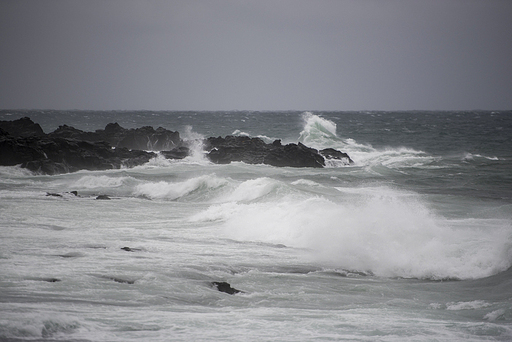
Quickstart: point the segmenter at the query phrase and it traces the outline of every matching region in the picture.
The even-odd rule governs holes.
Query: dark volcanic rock
[[[78,141],[69,139],[32,136],[25,138],[21,137],[17,138],[9,135],[0,135],[0,165],[9,166],[21,164],[21,166],[35,172],[47,174],[54,174],[72,172],[83,169],[90,170],[102,170],[119,168],[123,166],[130,167],[143,164],[149,161],[155,154],[150,152],[138,151],[131,151],[125,148],[114,149],[105,142],[99,142],[93,143],[85,141]]]
[[[39,124],[34,123],[30,118],[26,117],[11,121],[0,121],[0,129],[6,132],[10,135],[14,137],[44,136],[45,135],[42,129]]]
[[[168,130],[160,127],[155,130],[153,127],[147,126],[135,129],[126,129],[122,127],[117,123],[108,123],[104,130],[97,130],[94,132],[85,132],[75,128],[65,125],[61,126],[56,130],[48,135],[51,137],[56,137],[94,142],[105,141],[115,147],[123,147],[134,150],[148,150],[155,151],[170,150],[183,144],[178,132]]]
[[[170,159],[182,159],[190,155],[190,150],[188,147],[184,146],[180,146],[168,151],[162,151],[160,152],[165,158]]]
[[[155,151],[170,150],[182,143],[178,132],[172,132],[160,127],[155,130],[149,126],[145,126],[145,127],[129,130],[122,140],[118,144],[117,146],[132,149],[151,150]]]
[[[347,160],[347,163],[352,164],[353,162],[349,155],[343,152],[331,148],[327,148],[327,149],[320,150],[319,153],[327,159],[343,160]]]
[[[178,132],[170,131],[160,127],[156,130],[148,126],[135,129],[126,129],[115,123],[110,123],[102,130],[87,132],[63,124],[56,130],[46,136],[40,126],[27,118],[11,121],[0,121],[0,165],[8,166],[19,165],[32,171],[47,174],[55,174],[86,170],[102,170],[137,166],[147,162],[157,154],[143,150],[158,150],[167,159],[181,159],[191,154],[189,142],[181,140]],[[326,160],[336,159],[352,163],[350,157],[345,153],[332,149],[317,150],[306,146],[301,143],[283,145],[279,139],[270,144],[265,143],[262,139],[243,136],[227,136],[225,137],[212,137],[202,141],[208,158],[212,163],[224,164],[239,161],[249,164],[265,164],[281,167],[324,167]]]
[[[227,136],[225,137],[209,138],[205,140],[205,148],[209,151],[207,156],[212,162],[220,164],[226,164],[236,160],[250,164],[265,164],[282,167],[311,167],[320,168],[325,166],[325,160],[324,156],[329,159],[339,159],[346,158],[350,159],[345,153],[332,149],[323,150],[320,152],[315,149],[307,147],[301,143],[282,145],[279,139],[270,144],[265,143],[262,139],[243,136]]]
[[[323,157],[319,154],[317,150],[308,147],[299,142],[298,144],[289,144],[285,145],[280,148],[273,149],[270,153],[266,155],[263,162],[269,165],[281,167],[287,166],[296,167],[311,167],[320,168],[325,165]]]
[[[77,140],[81,140],[85,141],[94,142],[105,140],[95,132],[86,132],[67,125],[62,125],[53,132],[47,135],[51,138],[60,138]]]
[[[219,137],[212,137],[205,140],[205,149],[210,152],[206,156],[213,162],[219,164],[228,164],[233,161],[241,161],[250,164],[259,164],[263,163],[265,156],[269,153],[272,148],[259,138],[252,138],[244,136],[226,136],[225,138]]]

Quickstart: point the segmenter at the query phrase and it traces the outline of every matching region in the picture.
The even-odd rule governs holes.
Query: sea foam
[[[228,184],[228,183],[225,179],[210,175],[205,175],[199,177],[191,178],[182,182],[167,182],[163,181],[157,182],[149,182],[137,185],[134,190],[134,195],[154,199],[158,199],[175,200],[187,197],[193,194],[200,198],[208,198],[210,192],[220,188]]]
[[[415,167],[427,166],[438,159],[423,152],[404,147],[388,147],[380,149],[376,149],[369,144],[360,143],[353,139],[349,138],[342,138],[337,135],[337,125],[332,121],[321,117],[310,112],[304,112],[302,117],[305,123],[298,140],[306,145],[317,149],[332,148],[338,149],[348,154],[356,165],[367,166],[383,165],[390,168]],[[345,166],[347,163],[330,163],[327,167],[336,167]]]
[[[358,200],[337,203],[322,197],[299,198],[291,193],[276,200],[245,203],[238,201],[216,205],[195,216],[195,220],[223,221],[223,233],[234,239],[272,243],[307,249],[311,260],[327,267],[334,267],[371,272],[380,276],[439,279],[456,278],[460,279],[477,278],[488,276],[510,267],[510,238],[504,229],[496,228],[492,233],[480,231],[480,223],[470,222],[463,228],[442,217],[438,216],[416,195],[384,187],[366,189]]]
[[[72,188],[83,188],[87,189],[104,188],[113,188],[123,186],[128,180],[134,178],[128,177],[110,177],[106,175],[96,176],[92,175],[88,175],[82,177],[74,182],[69,186]]]

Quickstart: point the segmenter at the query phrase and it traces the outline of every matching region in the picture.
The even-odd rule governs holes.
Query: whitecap
[[[484,319],[491,321],[495,321],[504,316],[505,312],[505,310],[503,309],[499,309],[494,311],[493,311],[486,314],[483,318]]]
[[[451,302],[446,304],[446,310],[458,311],[459,310],[473,310],[487,307],[491,306],[491,304],[485,301],[481,300],[473,300],[475,301],[463,302]]]
[[[189,179],[182,182],[167,182],[163,181],[157,182],[150,182],[139,184],[135,187],[134,194],[136,196],[140,196],[152,199],[161,199],[174,200],[182,198],[195,193],[197,197],[202,197],[207,198],[210,191],[218,189],[230,183],[225,179],[217,177],[213,175],[205,175]]]
[[[389,147],[377,149],[369,144],[360,143],[351,138],[342,138],[337,135],[337,125],[332,121],[321,117],[310,112],[303,113],[304,127],[300,134],[299,141],[310,147],[320,150],[326,148],[332,148],[337,149],[348,154],[355,164],[361,166],[366,166],[383,165],[390,168],[421,167],[427,166],[440,159],[429,155],[424,152],[401,146],[395,147]],[[329,160],[325,163],[327,167],[342,167],[350,164],[348,160]]]
[[[84,176],[70,184],[70,188],[94,189],[97,188],[114,188],[123,186],[127,180],[132,177],[112,177],[104,175],[99,176],[93,175],[88,175]]]
[[[233,191],[226,195],[217,200],[223,201],[234,202],[246,202],[255,200],[263,197],[273,192],[277,191],[281,187],[285,185],[275,180],[265,177],[261,177],[263,178],[259,178],[245,181],[238,185]]]
[[[302,185],[318,187],[322,186],[322,185],[314,181],[305,179],[300,179],[291,183],[293,185]]]
[[[299,141],[308,146],[319,149],[330,147],[335,143],[339,142],[339,139],[336,134],[336,124],[332,121],[313,114],[310,112],[303,113],[304,127],[299,136]]]
[[[305,198],[291,192],[274,201],[225,204],[202,213],[195,218],[219,220],[223,221],[223,232],[231,239],[246,241],[260,241],[311,250],[309,257],[327,267],[331,267],[364,271],[368,270],[379,276],[434,279],[471,279],[489,276],[510,267],[509,255],[512,242],[506,229],[487,227],[493,231],[481,231],[481,222],[467,222],[463,225],[438,216],[422,201],[420,196],[386,187],[360,189],[337,188],[347,194],[337,203],[322,197]]]

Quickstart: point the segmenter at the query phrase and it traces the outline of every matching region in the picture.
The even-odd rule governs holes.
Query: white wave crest
[[[510,267],[511,239],[505,229],[482,232],[479,223],[471,225],[465,222],[462,229],[458,224],[437,216],[414,194],[405,193],[387,188],[373,188],[358,200],[336,203],[321,197],[301,199],[291,195],[283,196],[279,202],[226,203],[215,206],[195,216],[195,220],[222,221],[225,234],[234,239],[274,243],[313,250],[311,257],[327,267],[338,267],[372,272],[381,276],[440,279],[451,278],[469,279],[489,276]]]
[[[232,135],[237,136],[244,136],[248,137],[251,135],[238,129],[234,131],[233,130]]]
[[[482,300],[474,300],[476,301],[464,302],[459,302],[453,303],[455,302],[447,303],[446,306],[446,310],[458,311],[459,310],[473,310],[488,307],[492,305]]]
[[[322,185],[318,183],[311,180],[304,179],[300,179],[291,183],[293,185],[303,185],[308,186],[321,187]]]
[[[497,157],[495,156],[489,157],[491,156],[486,156],[479,154],[466,153],[462,159],[464,161],[471,161],[475,160],[475,158],[485,159],[493,161],[497,161],[501,160]]]
[[[33,175],[33,174],[30,170],[23,168],[22,168],[18,165],[16,166],[0,166],[0,178],[4,182],[6,178],[15,177],[25,177]]]
[[[176,163],[176,160],[169,159],[165,158],[162,154],[158,153],[157,153],[156,157],[150,159],[147,163],[140,166],[136,166],[134,169],[156,168],[168,167],[171,166]]]
[[[313,114],[310,112],[303,113],[304,127],[299,136],[299,141],[310,147],[321,149],[328,147],[332,147],[332,142],[341,140],[336,136],[336,129],[337,127],[335,123],[329,120]]]
[[[174,183],[162,181],[158,182],[152,182],[136,185],[134,192],[134,196],[141,196],[153,199],[159,199],[176,200],[195,193],[199,197],[208,197],[210,191],[220,188],[228,184],[227,180],[210,175],[200,176],[201,177],[192,178],[182,182],[178,182]]]
[[[205,137],[201,134],[193,131],[192,125],[187,125],[184,130],[182,134],[182,138],[187,141],[190,151],[190,155],[185,158],[185,162],[192,162],[201,164],[205,164],[209,163],[205,155],[203,143]]]
[[[276,138],[269,137],[265,135],[257,135],[256,138],[259,138],[263,140],[264,142],[269,143],[273,142],[274,141],[278,139]],[[251,137],[251,135],[238,129],[234,131],[233,130],[232,135],[236,136],[240,136]]]
[[[270,178],[264,177],[243,182],[227,195],[219,198],[220,201],[237,202],[247,202],[259,199],[275,191],[283,185],[279,182]]]
[[[95,176],[87,175],[89,176],[84,176],[74,182],[69,186],[72,188],[92,189],[99,188],[115,188],[123,186],[127,180],[131,179],[131,177],[110,177],[105,175],[99,176]]]
[[[486,314],[483,318],[492,322],[493,321],[495,321],[501,318],[505,315],[506,311],[503,309],[499,309],[494,311],[493,311]]]
[[[414,167],[420,167],[427,166],[438,159],[428,155],[424,152],[405,147],[389,147],[381,149],[377,149],[369,144],[362,144],[351,138],[342,138],[337,135],[337,125],[332,121],[313,114],[309,112],[303,113],[304,125],[304,129],[300,134],[299,141],[306,145],[317,149],[332,148],[340,150],[348,154],[355,164],[361,166],[369,166],[382,165],[391,168]],[[347,165],[347,161],[327,161],[327,167],[338,167]]]

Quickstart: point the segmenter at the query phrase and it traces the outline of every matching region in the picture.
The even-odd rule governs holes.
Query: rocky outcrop
[[[146,163],[156,155],[154,153],[123,148],[113,149],[107,142],[91,142],[59,138],[53,138],[45,136],[15,137],[5,132],[0,132],[0,165],[9,166],[21,164],[21,166],[35,172],[46,174],[53,174],[73,172],[83,169],[88,170],[102,170],[136,166]]]
[[[40,125],[33,122],[28,116],[23,118],[11,121],[0,121],[0,130],[4,130],[4,134],[8,134],[17,137],[43,136],[45,135]]]
[[[39,125],[26,118],[10,121],[0,121],[0,165],[9,166],[18,165],[38,173],[49,174],[67,173],[82,170],[102,170],[137,166],[147,162],[157,154],[145,150],[159,151],[166,159],[182,159],[191,154],[187,141],[182,141],[178,133],[160,127],[155,130],[150,126],[134,129],[126,129],[115,123],[108,124],[105,129],[87,132],[65,125],[61,126],[51,134],[45,134]],[[316,150],[300,143],[283,145],[279,139],[270,144],[266,143],[261,139],[244,136],[227,136],[207,138],[203,142],[207,157],[212,163],[225,164],[238,161],[250,164],[265,164],[280,167],[309,167],[320,168],[326,166],[326,160],[336,160],[348,164],[353,162],[346,153],[333,149]]]
[[[54,137],[95,142],[105,141],[114,147],[122,147],[134,150],[142,150],[157,151],[170,150],[181,145],[182,141],[178,132],[165,129],[160,127],[155,130],[153,127],[147,126],[135,129],[127,129],[122,127],[117,123],[109,123],[104,130],[97,130],[94,132],[87,132],[65,125],[60,126],[48,136],[54,138]]]
[[[161,154],[167,159],[182,159],[190,155],[191,152],[189,147],[185,146],[179,146],[169,151],[160,151]]]
[[[353,162],[345,153],[332,149],[328,149],[319,151],[315,149],[307,147],[301,143],[282,145],[279,139],[270,144],[265,143],[262,139],[243,136],[226,136],[225,138],[219,137],[206,139],[205,143],[205,147],[208,152],[207,156],[211,162],[222,164],[226,164],[235,161],[239,161],[250,164],[264,164],[281,167],[311,167],[320,168],[325,166],[325,158],[330,159],[347,160],[347,164]]]
[[[327,160],[341,160],[346,162],[346,164],[352,164],[353,160],[350,158],[348,154],[332,148],[329,148],[321,150],[318,152]]]

